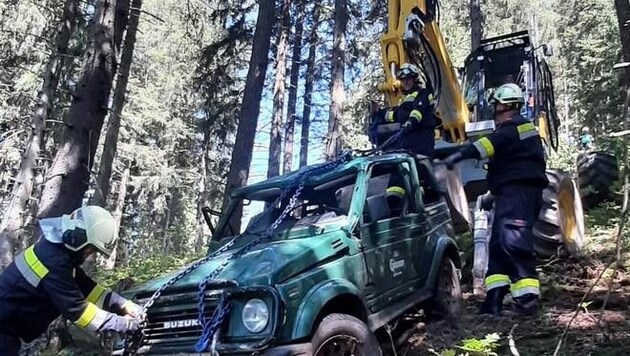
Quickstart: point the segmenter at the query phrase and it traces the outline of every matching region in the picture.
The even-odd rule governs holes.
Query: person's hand
[[[110,319],[107,321],[102,329],[103,332],[111,331],[116,332],[122,334],[133,333],[139,330],[141,322],[141,320],[127,316],[123,317],[123,316],[112,315]]]
[[[122,309],[124,315],[139,319],[144,319],[145,315],[143,313],[142,307],[137,304],[129,300],[123,304]]]

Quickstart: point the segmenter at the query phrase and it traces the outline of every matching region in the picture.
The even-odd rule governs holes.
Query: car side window
[[[374,166],[371,171],[371,175],[369,179],[366,200],[363,213],[363,220],[364,224],[400,217],[416,211],[416,206],[414,201],[409,178],[410,169],[408,164],[404,163],[402,164],[383,164]]]

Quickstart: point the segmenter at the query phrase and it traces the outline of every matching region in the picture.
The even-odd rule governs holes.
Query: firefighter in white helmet
[[[42,233],[40,240],[15,257],[14,261],[0,274],[0,349],[3,355],[11,356],[18,355],[22,342],[30,342],[45,332],[51,322],[61,315],[81,328],[97,332],[110,331],[125,333],[136,331],[143,317],[141,307],[93,281],[80,267],[87,257],[98,251],[107,257],[111,254],[115,237],[115,224],[113,218],[109,212],[99,206],[85,206],[61,217],[41,219],[39,223]]]

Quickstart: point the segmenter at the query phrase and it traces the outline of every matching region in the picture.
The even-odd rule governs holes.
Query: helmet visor
[[[404,68],[400,70],[398,74],[398,79],[401,79],[414,78],[417,76],[415,72],[409,68]]]

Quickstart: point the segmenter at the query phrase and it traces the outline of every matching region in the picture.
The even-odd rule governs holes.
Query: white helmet
[[[495,90],[492,96],[490,101],[494,103],[499,103],[507,105],[514,104],[524,104],[524,99],[523,92],[517,84],[509,83],[501,86]]]
[[[397,79],[401,80],[409,78],[413,78],[414,80],[418,80],[420,76],[420,71],[417,66],[414,65],[410,63],[404,63],[400,68],[400,69],[397,75]]]
[[[111,214],[103,208],[98,206],[84,206],[74,211],[69,215],[62,215],[63,244],[71,251],[78,251],[89,245],[91,245],[104,255],[109,256],[112,251],[115,238],[115,223]]]

